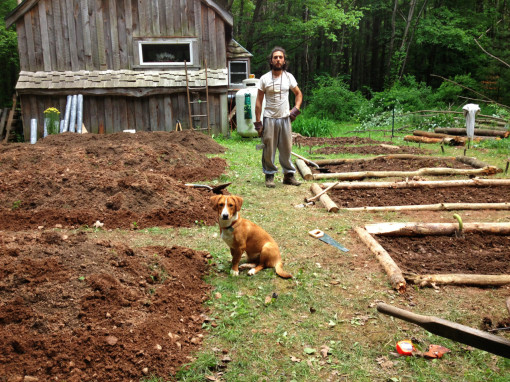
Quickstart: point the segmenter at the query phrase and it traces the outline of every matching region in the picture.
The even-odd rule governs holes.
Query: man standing
[[[296,170],[291,160],[292,143],[291,124],[300,113],[300,108],[302,101],[302,94],[293,75],[286,71],[288,65],[284,49],[280,47],[275,47],[268,58],[271,70],[260,78],[255,110],[255,128],[262,139],[264,146],[262,154],[262,168],[265,175],[265,186],[271,188],[275,188],[274,175],[278,170],[274,163],[277,148],[279,152],[279,161],[284,173],[283,183],[289,185],[300,186],[294,175]],[[295,107],[290,111],[289,98],[289,89],[295,94]],[[264,96],[266,101],[263,118],[263,124],[260,120]]]

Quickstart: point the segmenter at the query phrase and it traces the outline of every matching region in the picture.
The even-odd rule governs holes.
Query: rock
[[[146,367],[142,369],[143,376],[144,375],[148,375],[149,371],[150,370]]]
[[[110,335],[111,336],[107,336],[105,340],[108,345],[113,346],[117,344],[118,340],[119,339],[114,336]]]

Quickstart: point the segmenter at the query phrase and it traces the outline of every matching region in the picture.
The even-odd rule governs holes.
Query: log
[[[442,133],[438,133],[425,131],[419,130],[414,130],[413,133],[414,136],[420,136],[432,138],[454,138],[454,136]]]
[[[388,223],[369,224],[365,226],[365,230],[372,235],[395,236],[437,235],[451,235],[456,233],[459,227],[458,223],[423,223],[417,222],[397,223],[392,222]],[[477,223],[463,223],[463,233],[486,233],[502,235],[510,235],[510,223],[505,222],[493,223],[475,222]]]
[[[313,179],[313,175],[311,170],[304,161],[300,159],[296,159],[296,165],[302,177],[306,180],[311,180]]]
[[[370,171],[341,173],[329,173],[313,174],[313,179],[317,180],[322,179],[332,179],[357,180],[367,178],[401,177],[407,177],[411,178],[417,176],[422,176],[429,175],[434,176],[457,175],[463,175],[467,176],[478,175],[493,175],[500,171],[498,168],[491,166],[480,169],[463,169],[441,168],[424,168],[414,171]]]
[[[473,133],[477,136],[488,136],[495,137],[506,138],[510,135],[510,131],[504,131],[485,129],[479,129],[475,128]],[[466,136],[466,128],[436,128],[433,130],[437,133],[442,133],[446,134],[455,135]]]
[[[319,197],[320,202],[324,205],[328,212],[334,212],[334,213],[338,212],[339,208],[338,207],[331,199],[327,194],[324,194]],[[321,187],[316,183],[311,184],[311,190],[314,195],[319,195],[322,191]]]
[[[337,183],[334,183],[330,186],[326,188],[325,189],[320,191],[319,193],[314,196],[310,198],[305,198],[305,202],[308,203],[317,199],[324,194],[325,194],[337,184],[340,182],[335,182]]]
[[[426,274],[422,275],[410,274],[405,274],[405,279],[410,282],[418,285],[422,287],[436,285],[463,285],[486,286],[501,286],[510,284],[510,275],[490,275],[468,274]]]
[[[387,159],[432,159],[443,160],[448,159],[453,160],[456,158],[452,156],[429,156],[410,154],[389,154],[387,155],[378,155],[373,157],[363,158],[344,158],[328,159],[316,160],[315,163],[320,166],[321,165],[337,165],[346,163],[369,162],[382,158]]]
[[[321,183],[321,187],[326,188],[332,185],[334,185],[333,189],[354,189],[395,188],[427,188],[450,187],[475,187],[498,186],[510,186],[510,179],[494,179],[472,178],[474,179],[462,180],[455,180],[423,181],[410,181],[388,182],[347,182],[325,183]]]
[[[389,277],[392,287],[400,293],[404,293],[406,289],[406,281],[400,269],[384,248],[362,227],[355,227],[356,232],[360,238],[376,257],[383,268]]]
[[[415,205],[391,206],[368,206],[362,207],[342,208],[343,211],[350,211],[354,212],[365,211],[437,211],[466,210],[510,210],[510,203],[441,203],[437,204]]]
[[[475,168],[482,168],[490,166],[490,165],[473,157],[460,156],[455,159],[463,163],[471,166]],[[502,172],[502,170],[498,168],[498,172]]]
[[[435,144],[438,143],[445,142],[445,138],[434,138],[422,136],[421,136],[408,135],[404,136],[404,141],[410,142],[423,143],[431,143]]]

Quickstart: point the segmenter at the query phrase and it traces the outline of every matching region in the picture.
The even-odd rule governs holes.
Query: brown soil
[[[175,372],[177,367],[189,362],[189,354],[200,346],[202,325],[205,320],[203,302],[210,288],[201,280],[207,269],[206,254],[181,247],[166,248],[150,247],[133,250],[125,245],[92,240],[84,233],[66,235],[52,231],[32,233],[0,233],[0,361],[0,381],[22,381],[24,376],[37,377],[41,381],[57,380],[76,381],[137,381],[145,374],[168,375]]]
[[[225,170],[226,162],[219,158],[207,158],[206,153],[222,153],[224,148],[205,135],[197,132],[167,132],[119,133],[105,136],[88,134],[80,136],[72,133],[50,136],[33,145],[21,144],[0,145],[0,190],[2,197],[0,204],[0,229],[14,230],[31,229],[41,226],[52,227],[58,224],[64,227],[92,226],[98,220],[107,228],[130,228],[134,223],[140,228],[155,226],[192,226],[196,220],[209,225],[214,224],[213,210],[207,208],[209,194],[202,189],[186,187],[184,183],[202,181],[218,178]]]
[[[204,134],[187,131],[177,133],[123,133],[104,136],[68,134],[47,137],[34,145],[12,144],[0,146],[0,307],[0,381],[22,381],[28,376],[43,381],[56,380],[77,381],[138,381],[145,375],[169,376],[190,359],[190,354],[200,346],[205,315],[203,302],[209,294],[209,287],[202,281],[208,270],[208,254],[181,247],[146,247],[133,249],[123,244],[92,239],[86,232],[70,233],[64,229],[92,225],[98,220],[104,224],[104,229],[121,228],[138,228],[167,225],[176,227],[215,223],[215,214],[209,206],[210,191],[187,187],[183,183],[215,179],[225,171],[226,163],[222,158],[207,158],[206,153],[222,153],[225,149]]]
[[[342,164],[328,165],[321,165],[321,167],[327,168],[332,173],[356,172],[361,171],[414,171],[423,168],[432,168],[437,167],[463,169],[472,169],[472,167],[454,159],[446,158],[442,159],[429,158],[403,159],[379,157],[369,161],[359,161],[347,162]],[[313,172],[318,172],[318,170],[311,168]]]
[[[307,137],[296,135],[293,139],[294,144],[300,147],[305,146],[313,147],[314,146],[325,146],[313,150],[314,154],[365,154],[375,155],[396,154],[407,154],[428,155],[432,151],[411,146],[396,146],[391,142],[384,142],[362,137],[343,137],[331,138]],[[385,147],[380,145],[383,144],[390,145],[391,147]]]
[[[501,274],[510,274],[510,253],[508,249],[510,245],[510,236],[471,233],[461,236],[428,236],[397,237],[377,236],[377,240],[390,255],[404,273],[427,274],[451,274],[451,273],[496,275]]]
[[[327,192],[330,197],[340,208],[347,208],[371,206],[423,205],[427,204],[448,203],[502,203],[510,201],[510,187],[504,186],[488,186],[486,187],[456,187],[422,188],[382,189],[354,189],[350,190],[334,189]]]

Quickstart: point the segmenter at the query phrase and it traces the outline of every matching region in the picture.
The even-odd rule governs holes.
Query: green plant
[[[15,200],[17,201],[14,201],[12,205],[11,210],[13,210],[17,209],[21,207],[22,203],[20,200]]]
[[[49,135],[53,134],[57,134],[59,131],[59,118],[60,114],[59,110],[53,107],[50,107],[44,111],[45,124],[47,128],[47,132]]]
[[[305,117],[298,118],[293,122],[292,127],[293,131],[300,134],[304,136],[313,137],[320,137],[331,136],[332,132],[335,127],[335,122],[327,119],[321,119],[317,117]],[[308,115],[308,113],[304,115]]]

